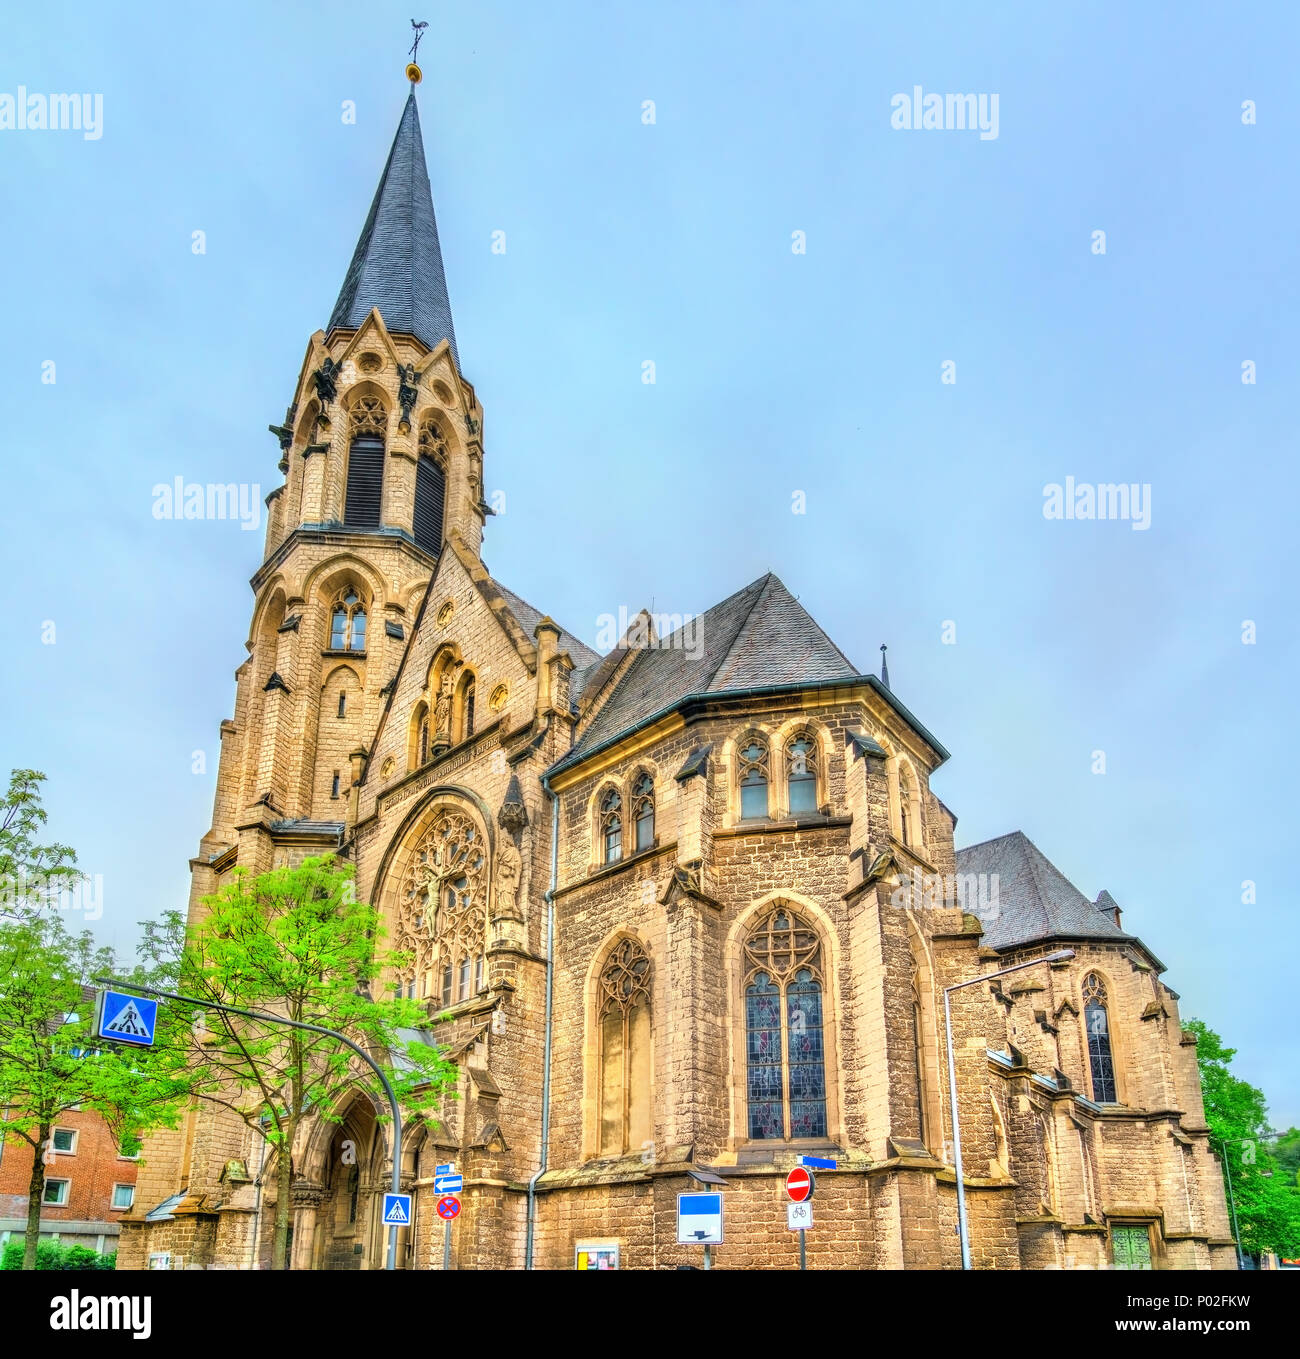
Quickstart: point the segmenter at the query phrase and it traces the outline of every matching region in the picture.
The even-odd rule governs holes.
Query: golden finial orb
[[[406,68],[406,75],[411,84],[419,84],[422,80],[422,72],[420,67],[412,61]]]

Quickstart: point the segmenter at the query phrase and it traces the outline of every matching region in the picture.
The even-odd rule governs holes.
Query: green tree
[[[59,1155],[52,1134],[60,1116],[78,1107],[101,1114],[121,1144],[142,1130],[174,1119],[178,1086],[164,1074],[159,1079],[155,1054],[96,1043],[93,1034],[95,999],[91,984],[94,977],[114,972],[113,952],[97,946],[89,932],[73,934],[58,916],[43,910],[23,919],[0,922],[0,1137],[14,1137],[27,1143],[33,1153],[22,1269],[35,1269],[46,1176]]]
[[[383,976],[404,959],[381,952],[383,930],[376,910],[355,900],[352,865],[327,855],[253,876],[237,869],[217,893],[202,900],[203,913],[187,934],[177,990],[188,996],[344,1032],[382,1065],[409,1117],[429,1117],[456,1069],[416,1033],[431,1026],[426,1007],[383,986]],[[314,1114],[335,1122],[335,1107],[346,1091],[364,1085],[376,1095],[374,1074],[335,1038],[224,1012],[173,1005],[160,1025],[160,1043],[194,1096],[233,1111],[276,1152],[276,1201],[271,1267],[285,1269],[291,1208],[292,1156],[303,1121]],[[154,943],[170,937],[166,923],[155,930]]]
[[[82,876],[75,867],[76,855],[70,847],[55,843],[41,846],[36,840],[49,815],[41,801],[40,788],[46,776],[36,770],[16,769],[11,772],[8,789],[0,800],[0,919],[26,917],[34,913],[49,894],[74,885]]]
[[[1269,1250],[1283,1256],[1300,1256],[1300,1192],[1294,1173],[1286,1170],[1290,1147],[1286,1134],[1275,1147],[1263,1092],[1233,1074],[1230,1067],[1237,1050],[1225,1047],[1219,1035],[1195,1019],[1185,1026],[1195,1033],[1207,1122],[1211,1128],[1215,1149],[1231,1178],[1243,1251],[1254,1256]]]

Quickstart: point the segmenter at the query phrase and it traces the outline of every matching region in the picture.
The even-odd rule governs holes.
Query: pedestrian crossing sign
[[[97,1038],[139,1046],[151,1046],[154,1041],[158,1004],[156,1000],[106,990],[100,995],[95,1032]]]
[[[411,1198],[409,1194],[388,1193],[384,1195],[383,1210],[383,1221],[386,1226],[409,1226],[411,1218]]]

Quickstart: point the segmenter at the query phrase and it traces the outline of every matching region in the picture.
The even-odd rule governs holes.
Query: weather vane
[[[416,64],[418,57],[418,47],[428,25],[427,21],[417,21],[412,18],[411,23],[414,34],[414,40],[409,53],[411,60],[406,69],[407,76],[412,85],[419,83],[422,78],[421,68]]]

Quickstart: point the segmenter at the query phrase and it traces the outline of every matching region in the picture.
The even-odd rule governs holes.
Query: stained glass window
[[[740,815],[743,820],[764,818],[768,817],[769,750],[766,741],[758,736],[752,736],[742,746],[739,755]]]
[[[635,849],[639,851],[650,848],[654,840],[654,825],[655,811],[653,791],[653,782],[649,775],[643,773],[635,782],[632,789],[635,832]]]
[[[621,796],[612,788],[601,801],[600,822],[603,862],[608,865],[620,861],[622,853],[622,811]]]
[[[1083,985],[1084,1012],[1093,1096],[1095,1103],[1117,1103],[1117,1091],[1109,1027],[1106,989],[1101,979],[1094,973],[1086,978]]]
[[[750,933],[745,946],[746,959],[752,968],[745,987],[747,1090],[749,1136],[754,1139],[822,1138],[828,1135],[822,988],[819,978],[820,944],[816,931],[787,907],[779,905]]]
[[[788,741],[785,748],[789,810],[792,814],[816,811],[818,807],[817,786],[816,748],[812,736],[807,732],[798,732]]]

